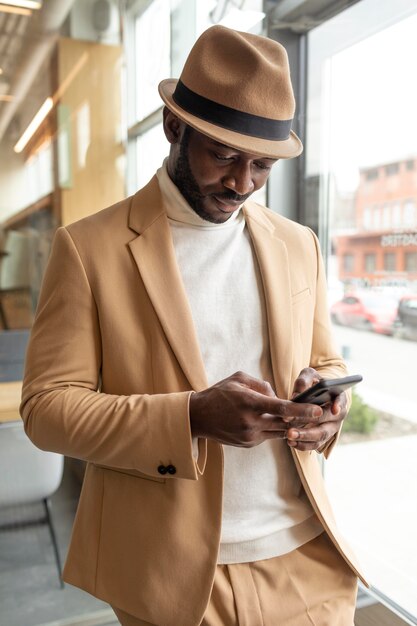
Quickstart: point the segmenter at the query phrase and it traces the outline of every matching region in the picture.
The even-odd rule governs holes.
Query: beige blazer
[[[205,372],[185,291],[177,265],[169,227],[156,176],[143,190],[114,206],[57,231],[45,277],[28,350],[21,411],[27,433],[37,446],[84,460],[88,463],[64,574],[65,580],[141,619],[164,626],[195,626],[200,623],[209,599],[217,558],[221,521],[223,464],[221,444],[199,439],[199,463],[194,463],[188,414],[189,393],[207,388]],[[345,368],[330,339],[324,272],[317,241],[311,231],[249,201],[244,208],[264,284],[273,371],[277,395],[288,399],[299,370],[310,365],[327,377],[345,375]],[[299,475],[315,510],[334,543],[354,571],[360,576],[353,556],[338,533],[326,494],[317,453],[292,451]],[[160,475],[158,466],[174,465],[177,473]]]

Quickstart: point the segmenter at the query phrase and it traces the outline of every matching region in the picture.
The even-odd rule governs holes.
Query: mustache
[[[237,202],[243,203],[250,197],[251,193],[250,193],[243,195],[238,194],[232,191],[221,192],[223,193],[210,194],[220,199],[229,200]]]

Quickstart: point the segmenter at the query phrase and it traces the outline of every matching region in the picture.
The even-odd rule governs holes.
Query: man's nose
[[[242,164],[235,163],[224,177],[222,181],[224,186],[229,189],[240,195],[245,195],[254,191],[254,183],[252,179],[251,164],[240,163]]]

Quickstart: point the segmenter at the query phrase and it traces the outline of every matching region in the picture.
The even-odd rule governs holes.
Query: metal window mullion
[[[164,107],[162,106],[156,110],[143,119],[135,123],[128,128],[128,135],[129,141],[132,139],[136,139],[147,132],[152,128],[158,124],[162,122],[163,118],[162,112]]]

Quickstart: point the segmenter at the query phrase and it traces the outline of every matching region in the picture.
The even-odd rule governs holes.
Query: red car
[[[392,335],[394,331],[394,324],[397,317],[398,305],[398,301],[394,298],[385,295],[381,293],[355,293],[353,294],[346,294],[343,299],[333,304],[330,309],[331,318],[334,323],[366,330],[370,330],[383,334]]]

